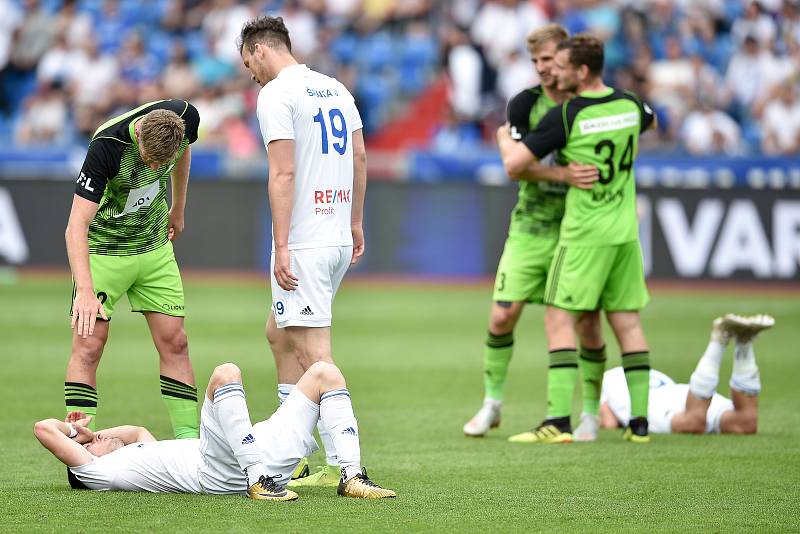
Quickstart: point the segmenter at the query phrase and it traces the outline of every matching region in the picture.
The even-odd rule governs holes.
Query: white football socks
[[[700,359],[690,379],[690,392],[696,397],[700,399],[710,399],[715,392],[719,381],[720,366],[723,354],[726,346],[712,337],[703,356]]]
[[[242,384],[234,382],[219,387],[214,391],[213,409],[224,434],[224,438],[230,447],[241,469],[247,477],[249,486],[257,482],[262,475],[267,475],[262,456],[254,435]]]
[[[760,374],[756,362],[752,342],[742,343],[735,344],[733,368],[730,383],[730,387],[747,395],[754,396],[759,394],[761,390]]]
[[[330,441],[337,458],[339,466],[343,469],[345,482],[361,472],[359,435],[357,422],[355,418],[348,389],[342,388],[323,393],[320,402],[320,419],[317,426],[324,441],[326,436]],[[329,454],[327,463],[331,464],[331,458]],[[325,442],[326,454],[329,446]],[[323,437],[323,427],[326,431]]]
[[[280,383],[277,387],[277,393],[278,397],[279,405],[282,405],[283,403],[295,387],[295,384],[290,384]]]

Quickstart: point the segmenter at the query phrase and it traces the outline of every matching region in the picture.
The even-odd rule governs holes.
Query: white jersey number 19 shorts
[[[285,291],[278,285],[274,273],[274,252],[271,261],[272,308],[277,327],[282,328],[289,326],[326,327],[331,325],[333,300],[352,259],[353,245],[290,250],[290,270],[298,279],[298,287],[293,291]]]

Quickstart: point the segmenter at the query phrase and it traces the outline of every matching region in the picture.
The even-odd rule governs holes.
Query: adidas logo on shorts
[[[352,427],[348,427],[342,431],[342,434],[348,434],[353,436],[357,436],[356,430]]]
[[[242,445],[245,445],[252,444],[255,442],[254,438],[252,434],[248,434],[242,441]]]
[[[310,310],[310,306],[306,306],[300,313],[300,315],[305,315],[309,316],[314,315],[311,309]]]

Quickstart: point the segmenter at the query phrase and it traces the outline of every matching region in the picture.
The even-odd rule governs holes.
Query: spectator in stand
[[[165,93],[173,98],[178,98],[189,101],[199,90],[200,83],[195,73],[190,64],[186,48],[183,43],[179,42],[172,49],[170,61],[163,70],[161,81]]]
[[[672,120],[681,120],[688,111],[687,107],[690,100],[691,91],[694,83],[694,70],[691,62],[682,51],[680,42],[677,37],[672,36],[667,38],[665,45],[666,57],[660,60],[654,61],[650,64],[647,74],[650,84],[649,100],[656,106],[668,109]]]
[[[155,81],[159,74],[161,69],[158,60],[145,49],[145,44],[141,34],[137,31],[133,31],[128,36],[124,42],[119,54],[119,62],[121,66],[120,74],[123,81],[128,87],[128,89]]]
[[[120,10],[118,0],[104,0],[102,6],[101,12],[94,22],[94,35],[102,52],[116,52],[121,46],[123,37],[130,31],[131,25],[130,21],[125,20]]]
[[[53,26],[53,32],[57,35],[65,35],[68,46],[74,48],[82,46],[92,35],[92,21],[88,13],[78,11],[78,5],[77,0],[64,0],[61,9],[56,16]]]
[[[740,120],[749,120],[754,105],[761,94],[771,89],[770,81],[774,81],[777,64],[772,53],[762,47],[756,37],[749,35],[744,38],[740,48],[731,59],[725,77],[725,85],[728,97],[731,101],[731,109],[733,117]]]
[[[14,34],[22,21],[22,15],[15,4],[12,0],[0,0],[0,11],[3,15],[0,19],[0,114],[7,115],[11,112],[11,102],[6,87],[6,81]]]
[[[62,33],[56,35],[53,46],[42,56],[37,68],[37,79],[40,84],[48,84],[52,82],[58,82],[66,86],[73,78],[86,75],[81,70],[86,61],[85,52],[79,47],[71,48],[68,43],[66,35]]]
[[[305,59],[311,56],[315,51],[317,47],[317,39],[318,29],[316,19],[311,12],[304,8],[300,0],[287,0],[280,11],[279,16],[283,17],[286,26],[290,33],[292,45],[292,53],[297,57],[299,62],[303,63]]]
[[[765,154],[776,155],[797,155],[800,150],[800,99],[798,99],[798,91],[797,84],[788,81],[776,87],[765,109],[761,123],[762,131],[762,150]]]
[[[39,0],[25,0],[23,4],[24,17],[18,29],[12,46],[11,63],[16,70],[24,72],[32,72],[37,66],[39,61],[50,46],[52,39],[52,26],[49,14],[41,6]]]
[[[213,44],[213,51],[217,58],[229,64],[238,66],[241,60],[236,44],[242,27],[251,17],[251,10],[245,5],[239,4],[234,0],[211,0],[213,7],[206,13],[202,23],[202,31]]]
[[[527,34],[534,29],[547,23],[548,19],[542,11],[535,5],[528,1],[522,0],[489,0],[483,6],[478,13],[471,27],[471,34],[475,43],[482,48],[489,63],[496,70],[512,51],[517,50],[525,52],[524,44]]]
[[[738,124],[728,115],[724,112],[715,108],[711,98],[701,96],[698,100],[698,105],[696,109],[688,114],[683,124],[681,137],[687,151],[693,155],[710,155],[714,154],[737,155],[743,152],[741,140],[741,130]]]
[[[741,44],[749,35],[757,40],[762,47],[771,48],[775,40],[777,33],[777,28],[775,22],[772,18],[765,10],[761,3],[757,1],[749,1],[745,10],[744,16],[734,21],[731,29],[731,33],[737,44]]]
[[[446,65],[450,86],[449,101],[456,115],[474,121],[480,117],[482,106],[481,90],[483,70],[483,63],[480,55],[464,32],[455,26],[451,26],[446,31]]]
[[[24,110],[16,129],[16,142],[22,145],[62,145],[69,141],[67,130],[68,108],[64,93],[59,83],[46,83],[39,86],[36,93],[27,100],[24,106]]]

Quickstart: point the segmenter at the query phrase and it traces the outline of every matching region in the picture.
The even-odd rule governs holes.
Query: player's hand
[[[507,122],[501,126],[497,129],[496,136],[498,140],[498,142],[501,137],[509,137],[511,136],[510,129],[510,123]]]
[[[77,292],[73,305],[73,312],[71,320],[71,328],[75,331],[77,335],[86,338],[93,335],[98,313],[104,320],[108,320],[104,307],[92,290],[82,290]]]
[[[169,212],[168,240],[173,241],[180,236],[184,229],[184,214],[183,210],[176,210],[175,208],[171,208]]]
[[[571,186],[581,189],[591,189],[596,181],[599,179],[599,171],[595,166],[591,165],[583,164],[572,162],[565,169],[565,182]]]
[[[351,265],[355,265],[364,254],[365,248],[363,229],[361,224],[355,224],[351,226],[351,230],[353,241],[353,247]]]
[[[67,423],[73,423],[78,421],[87,417],[85,413],[81,411],[70,411],[66,416],[64,422]]]
[[[298,282],[298,278],[291,272],[290,265],[290,252],[288,247],[276,247],[275,256],[274,275],[279,286],[286,291],[293,291],[297,288]]]
[[[95,432],[88,428],[88,424],[92,417],[87,417],[87,418],[77,421],[73,423],[73,428],[77,431],[77,435],[72,439],[81,444],[89,443],[95,439]],[[81,424],[84,420],[86,424]]]

